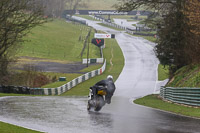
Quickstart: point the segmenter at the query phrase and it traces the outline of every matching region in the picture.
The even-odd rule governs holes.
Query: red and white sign
[[[97,38],[111,38],[111,34],[103,34],[95,33],[94,37]]]

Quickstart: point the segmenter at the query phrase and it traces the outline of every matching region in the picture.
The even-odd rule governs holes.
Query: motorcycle
[[[89,92],[87,110],[90,111],[92,107],[93,109],[94,107],[94,111],[100,111],[101,109],[105,104],[105,98],[106,92],[105,88],[101,87],[98,87],[96,94],[97,95],[94,95],[93,89],[88,89],[90,90]]]

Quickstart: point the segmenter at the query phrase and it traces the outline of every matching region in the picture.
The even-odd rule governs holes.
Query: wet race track
[[[32,129],[45,132],[56,133],[130,133],[196,133],[200,132],[200,120],[180,116],[148,108],[133,104],[133,99],[154,93],[157,89],[157,69],[158,61],[155,56],[153,50],[154,44],[137,37],[133,37],[122,32],[119,32],[98,26],[94,22],[88,21],[88,24],[94,27],[98,30],[100,29],[112,33],[116,34],[116,38],[123,52],[125,59],[125,66],[120,76],[115,83],[117,88],[111,103],[112,104],[104,106],[100,112],[88,112],[86,108],[87,106],[87,97],[61,97],[57,96],[53,97],[6,97],[0,98],[0,120],[6,122]]]

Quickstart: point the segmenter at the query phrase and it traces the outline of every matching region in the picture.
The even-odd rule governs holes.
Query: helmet
[[[109,75],[108,74],[107,79],[113,79],[113,76]]]

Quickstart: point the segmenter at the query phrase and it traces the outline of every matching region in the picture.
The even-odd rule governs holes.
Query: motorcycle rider
[[[112,103],[111,102],[111,99],[116,88],[115,87],[114,81],[113,80],[113,76],[109,75],[108,75],[106,80],[102,80],[98,82],[92,87],[89,88],[92,89],[93,95],[95,97],[99,89],[103,89],[102,88],[106,90],[105,98],[105,102],[108,104]]]

